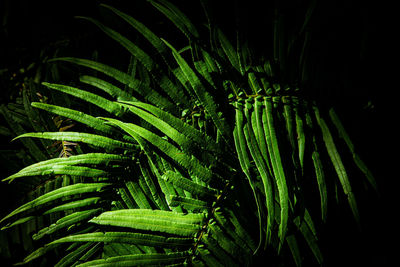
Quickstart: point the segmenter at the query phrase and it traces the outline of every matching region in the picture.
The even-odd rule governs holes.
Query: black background
[[[335,105],[360,154],[375,175],[381,191],[379,197],[371,190],[360,194],[359,203],[363,228],[361,233],[350,220],[346,210],[332,210],[328,212],[328,226],[324,228],[321,240],[327,266],[390,266],[398,248],[395,236],[399,229],[396,222],[398,212],[395,183],[399,176],[395,169],[398,160],[397,147],[397,133],[398,115],[395,111],[398,87],[397,77],[398,63],[395,59],[397,30],[395,24],[394,7],[383,2],[371,3],[364,1],[329,0],[319,2],[312,21],[312,33],[311,54],[313,69],[313,79],[309,86],[313,88],[323,88],[317,97],[327,105]],[[104,2],[116,7],[146,23],[160,29],[173,29],[171,25],[167,26],[159,23],[163,18],[144,1],[105,1],[89,0],[51,1],[1,0],[0,69],[16,70],[38,60],[41,49],[45,48],[50,52],[58,42],[66,41],[68,44],[62,52],[71,56],[82,55],[89,55],[95,47],[105,59],[119,56],[119,50],[109,42],[104,41],[104,36],[91,25],[73,17],[79,15],[101,17],[101,11],[97,4]],[[268,41],[271,37],[271,30],[268,17],[272,14],[273,1],[239,1],[240,13],[249,42],[261,53],[269,48]],[[228,32],[235,27],[235,1],[211,1],[222,28]],[[194,20],[203,20],[203,14],[196,1],[174,1]],[[12,93],[10,88],[1,88],[1,103],[6,103]],[[169,40],[178,39],[178,32],[173,30],[161,33]],[[302,1],[277,1],[282,4],[302,8]],[[2,203],[11,203],[11,199],[2,188]],[[297,14],[300,9],[292,8],[289,13]],[[8,140],[2,139],[2,146],[7,146]]]

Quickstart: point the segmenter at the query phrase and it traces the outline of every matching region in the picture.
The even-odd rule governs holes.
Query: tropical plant
[[[308,247],[316,262],[322,265],[323,257],[319,247],[315,221],[326,221],[329,190],[345,196],[356,222],[359,218],[356,200],[336,142],[338,136],[343,139],[355,162],[375,189],[376,183],[371,173],[357,154],[351,141],[334,110],[321,108],[301,87],[306,75],[306,54],[307,34],[305,29],[311,13],[311,7],[299,32],[290,37],[285,33],[278,12],[274,21],[274,44],[271,59],[258,58],[239,37],[234,45],[213,22],[212,16],[207,13],[207,39],[176,6],[165,0],[149,0],[150,4],[168,18],[186,36],[189,45],[178,48],[129,15],[107,5],[101,5],[141,34],[145,43],[131,41],[120,33],[92,18],[81,17],[95,25],[129,52],[131,57],[127,72],[93,60],[70,57],[52,58],[49,64],[72,64],[95,71],[95,75],[81,75],[79,85],[42,82],[46,92],[61,92],[57,96],[67,101],[47,99],[29,104],[24,90],[24,113],[36,132],[23,133],[18,129],[16,139],[25,142],[36,162],[2,180],[10,182],[24,179],[52,185],[1,219],[2,229],[32,224],[37,231],[32,237],[37,248],[21,262],[27,263],[53,252],[58,258],[55,266],[120,266],[143,265],[247,266],[253,264],[256,255],[267,259],[290,252],[296,265],[301,266],[303,259],[301,248]],[[33,146],[38,137],[45,148],[56,147],[60,149],[57,154],[42,155],[41,149]],[[46,128],[50,122],[39,124],[45,114],[37,109],[53,114],[53,132]],[[2,106],[3,115],[9,119],[10,112]],[[208,2],[201,0],[206,12]],[[296,46],[300,52],[292,52]]]

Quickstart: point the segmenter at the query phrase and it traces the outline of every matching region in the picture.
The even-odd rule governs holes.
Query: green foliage
[[[50,64],[73,64],[93,70],[107,78],[84,75],[80,77],[81,84],[72,86],[47,82],[41,83],[48,92],[59,92],[72,102],[86,104],[66,107],[53,100],[30,102],[24,90],[24,103],[11,110],[2,105],[1,111],[20,141],[25,145],[35,162],[2,180],[5,181],[32,179],[59,181],[53,188],[42,192],[4,217],[0,222],[3,230],[41,220],[34,229],[33,239],[39,247],[24,259],[22,263],[31,262],[54,250],[60,258],[56,266],[202,265],[213,266],[247,266],[252,264],[254,255],[280,254],[289,249],[297,266],[301,266],[304,253],[298,243],[305,242],[319,264],[324,263],[314,222],[326,220],[329,185],[340,184],[356,220],[359,216],[349,177],[327,120],[316,104],[301,97],[301,88],[293,88],[273,74],[284,71],[289,49],[296,41],[285,44],[279,18],[274,28],[274,49],[271,60],[278,64],[277,71],[271,61],[252,62],[252,53],[244,43],[232,44],[219,28],[209,27],[211,40],[204,40],[194,24],[175,6],[164,0],[149,2],[170,20],[188,38],[189,46],[176,48],[138,21],[114,8],[102,5],[139,32],[156,50],[160,58],[97,20],[86,18],[123,47],[137,63],[138,72],[133,74],[93,60],[69,57],[53,58]],[[355,152],[354,147],[336,114],[332,109],[329,113],[332,122],[347,145],[356,163],[373,187],[377,185],[371,173]],[[48,130],[51,120],[44,121],[37,109],[80,123],[75,131],[68,131],[73,126],[57,124],[54,132]],[[63,152],[55,159],[44,144],[50,141],[60,142]],[[30,122],[34,132],[27,133],[23,125]],[[333,167],[337,174],[337,179],[324,170]],[[306,195],[314,190],[320,191],[312,200]],[[44,151],[34,142],[38,138],[43,141]],[[304,25],[296,39],[303,35]],[[321,202],[320,208],[315,206],[314,201]],[[307,13],[305,25],[311,14]]]

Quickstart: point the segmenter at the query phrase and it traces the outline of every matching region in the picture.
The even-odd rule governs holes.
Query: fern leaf
[[[44,212],[43,215],[49,214],[57,212],[80,208],[85,207],[91,206],[97,204],[101,201],[102,198],[100,197],[90,197],[92,198],[87,198],[80,200],[72,201],[65,204],[60,205],[56,207],[50,209]]]
[[[123,101],[123,103],[130,105],[126,107],[132,106],[140,108],[152,114],[171,126],[183,135],[188,139],[197,144],[204,150],[221,155],[222,155],[221,149],[217,143],[210,137],[202,132],[169,113],[149,104],[141,102],[131,102]],[[181,145],[184,143],[181,144],[176,142]]]
[[[315,235],[314,235],[305,221],[300,221],[302,220],[298,217],[294,218],[294,222],[297,227],[302,234],[306,241],[309,247],[313,253],[319,264],[323,264],[323,257],[318,245],[317,242]]]
[[[21,125],[15,121],[11,115],[10,114],[9,110],[2,104],[0,107],[0,111],[15,134],[19,135],[24,133],[25,131]],[[33,140],[23,140],[22,142],[24,145],[36,160],[39,161],[47,159],[47,158],[42,152],[42,151]]]
[[[218,193],[218,191],[199,184],[194,182],[189,179],[185,178],[181,175],[178,173],[170,171],[168,171],[161,177],[168,182],[170,182],[176,186],[181,188],[189,192],[194,195],[201,197],[199,198],[210,196],[216,197]]]
[[[256,249],[257,252],[260,247],[262,242],[262,216],[263,212],[262,211],[260,202],[259,197],[256,190],[255,181],[250,173],[250,157],[247,151],[247,148],[244,131],[244,116],[242,110],[241,104],[238,102],[236,102],[235,105],[236,110],[235,119],[236,122],[234,132],[234,140],[240,165],[242,170],[246,176],[253,193],[254,198],[257,208],[257,214],[259,226],[259,243]]]
[[[38,197],[31,201],[24,204],[0,220],[0,223],[14,216],[23,212],[26,212],[40,206],[47,205],[56,200],[69,196],[80,194],[90,193],[97,192],[104,189],[107,186],[112,185],[109,183],[78,183],[76,184],[67,186],[56,189],[43,195]]]
[[[123,115],[124,111],[121,106],[111,101],[96,94],[91,93],[74,87],[58,84],[54,84],[43,82],[42,84],[47,87],[73,96],[81,99],[95,105],[104,110],[118,117]]]
[[[165,210],[169,210],[169,209],[165,200],[166,199],[161,196],[161,193],[152,177],[150,173],[149,168],[147,168],[143,159],[144,158],[139,158],[139,167],[144,179],[147,186],[150,191],[152,199],[155,205],[160,209]],[[143,141],[138,141],[142,143],[141,146],[143,148],[145,147],[144,143],[144,139]],[[137,140],[141,140],[141,138],[137,136],[136,138]],[[147,148],[146,150],[143,151],[147,151]]]
[[[231,255],[222,248],[220,246],[215,239],[208,234],[207,234],[202,237],[202,240],[204,244],[205,244],[212,254],[214,254],[216,258],[219,262],[223,262],[223,266],[239,266],[239,263],[233,257],[236,255]]]
[[[60,244],[52,244],[54,245],[45,246],[35,250],[26,257],[24,259],[22,262],[15,264],[18,265],[22,265],[32,261],[44,255],[48,252],[60,246]]]
[[[66,117],[86,125],[92,128],[107,134],[117,133],[113,128],[107,125],[103,121],[85,113],[71,109],[53,105],[37,102],[32,102],[31,105],[36,108],[42,109],[60,116]]]
[[[171,197],[170,195],[170,200],[169,205],[172,207],[182,206],[184,208],[188,211],[193,212],[201,212],[206,211],[209,207],[208,203],[205,201],[187,197],[172,195]]]
[[[243,71],[241,66],[240,63],[238,55],[232,45],[222,31],[218,29],[217,31],[217,35],[222,48],[229,61],[236,70],[243,75]]]
[[[72,175],[85,176],[90,177],[90,175],[95,175],[95,177],[103,176],[107,176],[107,172],[97,169],[80,166],[74,166],[80,164],[91,164],[95,165],[102,164],[109,164],[112,162],[119,162],[126,161],[130,158],[118,155],[103,153],[87,153],[89,154],[84,154],[73,156],[66,158],[57,158],[44,161],[28,166],[24,168],[17,173],[10,176],[2,180],[5,181],[11,181],[16,178],[27,176],[45,175],[54,174],[61,174]]]
[[[298,243],[295,236],[292,234],[293,235],[288,235],[286,238],[286,242],[287,242],[293,258],[295,262],[296,266],[301,267],[302,265],[302,260],[300,252],[298,245]]]
[[[316,137],[314,134],[312,137],[313,146],[313,150],[311,155],[313,162],[316,177],[319,191],[320,195],[321,208],[321,212],[322,220],[326,222],[328,204],[327,191],[327,187],[324,170],[323,169],[323,165],[320,156],[319,149],[317,143]],[[312,130],[314,129],[312,119],[307,109],[305,116],[306,122],[306,123],[308,127]]]
[[[120,121],[113,119],[107,118],[106,120],[118,126],[132,136],[138,135],[149,142],[162,151],[172,159],[184,167],[190,172],[205,182],[209,182],[212,177],[215,176],[210,170],[202,165],[199,160],[192,156],[192,158],[167,141],[157,135],[153,133],[148,130],[134,124],[128,123],[124,123]]]
[[[78,142],[82,142],[90,145],[108,150],[123,149],[131,149],[135,148],[135,145],[130,143],[124,142],[110,138],[100,135],[84,133],[80,132],[39,132],[35,133],[26,133],[19,136],[13,139],[13,140],[21,138],[25,138],[29,137],[34,138],[39,138],[53,140],[63,141]]]
[[[75,262],[79,260],[79,258],[83,256],[94,244],[90,242],[89,242],[79,246],[62,258],[55,266],[56,267],[64,267],[69,266]]]
[[[45,124],[42,119],[39,115],[38,111],[32,108],[28,95],[28,91],[26,87],[24,87],[23,90],[23,103],[25,110],[25,112],[29,119],[31,125],[34,130],[35,131],[39,132],[41,131],[45,131],[45,127],[44,126]],[[41,140],[42,143],[44,147],[46,147],[50,144],[44,140]],[[34,85],[30,84],[30,88]]]
[[[347,146],[352,154],[354,161],[359,168],[365,175],[368,181],[372,186],[375,190],[377,190],[377,186],[376,181],[374,177],[371,172],[366,165],[360,158],[358,154],[355,151],[354,145],[353,144],[349,136],[339,118],[333,108],[329,109],[329,114],[332,121],[336,127],[338,131],[339,135],[345,142]]]
[[[86,167],[80,166],[58,165],[51,166],[47,166],[34,170],[27,172],[20,172],[10,176],[1,181],[7,181],[12,182],[14,179],[22,177],[32,176],[59,175],[84,176],[82,177],[104,177],[109,176],[109,173],[105,171],[93,168]]]
[[[139,208],[144,209],[151,209],[151,206],[142,190],[138,184],[135,182],[129,181],[125,183],[127,188],[130,193],[132,197],[135,201],[139,207]]]
[[[189,153],[192,146],[192,141],[189,139],[179,131],[173,127],[163,120],[141,109],[136,107],[133,105],[126,105],[127,108],[134,114],[138,116],[146,121],[158,129],[164,134],[170,138],[185,150],[186,149]]]
[[[314,113],[317,121],[321,129],[324,142],[330,158],[333,164],[344,192],[348,199],[348,201],[354,217],[359,224],[359,217],[357,205],[354,194],[352,190],[348,176],[340,156],[338,152],[332,136],[328,127],[324,120],[320,115],[317,107],[314,107]]]
[[[165,55],[168,49],[166,45],[163,43],[161,39],[148,28],[144,25],[135,19],[125,13],[122,12],[112,7],[105,4],[101,4],[101,6],[105,7],[113,12],[123,19],[133,27],[144,36],[161,55]]]
[[[17,225],[23,224],[32,220],[36,219],[36,216],[27,216],[29,217],[24,217],[14,221],[14,222],[8,224],[2,227],[1,230],[3,230],[13,227]]]
[[[173,234],[180,236],[194,236],[201,228],[202,222],[204,218],[204,214],[185,214],[158,210],[136,209],[127,209],[125,210],[107,211],[90,220],[90,222],[102,225],[106,225],[131,228],[132,229],[143,230]]]
[[[135,79],[129,75],[114,68],[108,65],[85,59],[74,58],[70,57],[64,57],[62,58],[54,58],[49,62],[59,61],[63,61],[68,62],[90,68],[91,69],[96,70],[126,85],[134,90],[142,97],[146,100],[160,107],[176,113],[176,106],[171,101],[164,97],[160,95],[157,91],[153,90],[147,84]]]
[[[77,265],[77,267],[84,267],[88,266],[93,267],[100,267],[123,266],[127,266],[132,265],[133,262],[136,265],[158,265],[160,264],[165,265],[181,263],[182,265],[185,259],[189,257],[190,253],[188,250],[183,252],[175,252],[167,253],[141,254],[121,256],[111,257],[106,259],[102,259],[90,261],[82,264]]]
[[[185,96],[181,94],[177,91],[176,87],[169,79],[161,70],[151,57],[141,49],[129,40],[120,34],[113,30],[105,26],[101,23],[96,20],[89,18],[83,17],[79,17],[88,20],[92,22],[108,35],[128,50],[134,57],[138,59],[151,75],[154,81],[158,83],[163,90],[167,93],[176,104],[181,103],[187,105],[189,102]]]
[[[178,29],[179,29],[190,41],[193,37],[198,39],[199,35],[195,27],[186,16],[185,14],[181,12],[178,8],[169,2],[168,1],[160,0],[149,0],[150,3],[162,13],[172,22],[173,22]]]
[[[249,122],[251,120],[250,115],[250,110],[252,106],[248,101],[245,105],[245,115],[248,122],[244,127],[244,133],[249,150],[256,165],[257,169],[260,174],[263,183],[264,189],[264,195],[266,199],[267,213],[268,211],[266,236],[267,244],[270,242],[272,229],[274,222],[274,199],[273,186],[267,165],[264,160],[256,141],[255,135]],[[261,120],[261,117],[257,118]],[[257,129],[256,132],[260,132]],[[260,136],[260,138],[264,136]]]
[[[33,239],[36,240],[40,239],[47,235],[51,234],[64,228],[83,221],[85,222],[100,212],[101,210],[99,207],[98,209],[94,209],[82,211],[75,212],[64,217],[60,219],[55,223],[49,226],[42,229],[37,233],[32,236]]]
[[[325,179],[325,175],[323,170],[323,166],[318,152],[317,151],[313,151],[312,155],[313,165],[314,163],[315,172],[319,189],[321,202],[321,212],[322,220],[325,221],[327,216],[327,206],[328,208],[327,202],[328,204],[327,195],[327,189]]]
[[[197,97],[200,102],[204,107],[209,114],[215,125],[220,132],[229,146],[231,137],[230,131],[230,127],[224,119],[220,117],[219,113],[217,111],[217,105],[215,101],[212,97],[208,92],[195,73],[188,64],[176,50],[168,43],[164,40],[165,43],[170,47],[175,58],[180,67],[181,70],[192,87]]]
[[[72,235],[61,238],[54,241],[47,245],[50,245],[67,242],[93,242],[116,243],[123,243],[141,245],[161,247],[181,247],[188,246],[192,245],[194,241],[193,238],[177,237],[169,237],[160,235],[146,234],[142,233],[120,232],[94,232],[96,233],[91,233]]]
[[[265,106],[265,111],[262,118],[264,127],[265,136],[269,154],[270,155],[271,163],[279,193],[280,213],[280,223],[279,228],[280,248],[282,244],[285,239],[285,235],[287,230],[287,226],[289,209],[289,201],[288,190],[285,176],[281,158],[279,148],[274,121],[274,116],[272,106],[272,101],[270,97],[267,97],[264,102]]]
[[[114,98],[118,100],[135,101],[137,101],[133,96],[124,91],[118,87],[110,83],[96,77],[85,75],[84,75],[80,77],[80,82],[88,84],[93,86],[105,92]]]

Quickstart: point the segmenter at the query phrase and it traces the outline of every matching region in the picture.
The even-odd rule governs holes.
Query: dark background
[[[398,157],[396,147],[398,115],[395,111],[398,87],[396,80],[398,66],[395,60],[395,37],[398,32],[395,27],[394,7],[381,3],[370,3],[366,1],[327,0],[318,4],[309,27],[313,37],[310,45],[311,71],[311,80],[307,85],[315,92],[314,96],[327,105],[335,106],[359,153],[375,175],[380,189],[379,197],[370,189],[357,195],[362,221],[362,230],[358,231],[356,225],[352,222],[347,210],[340,208],[328,212],[328,225],[323,229],[321,240],[327,266],[389,266],[397,251],[395,234],[400,229],[395,222],[398,210],[395,198],[395,181],[399,178],[398,172],[394,172]],[[181,37],[171,24],[167,25],[160,22],[165,20],[144,1],[107,1],[87,0],[53,1],[1,0],[0,57],[1,103],[6,103],[18,93],[6,80],[12,74],[34,62],[40,61],[42,51],[50,55],[56,52],[65,56],[90,56],[95,47],[101,59],[113,61],[122,51],[87,22],[75,19],[76,15],[93,16],[120,25],[99,8],[99,3],[109,3],[158,30],[172,29],[161,33],[170,41]],[[215,13],[222,28],[231,34],[239,17],[249,42],[260,54],[270,53],[269,41],[272,37],[270,18],[274,1],[211,1]],[[204,20],[202,11],[196,1],[172,1],[196,21]],[[304,1],[278,1],[293,19],[304,11]],[[12,196],[1,187],[3,209],[13,202]],[[9,146],[9,140],[2,138],[1,148]]]

